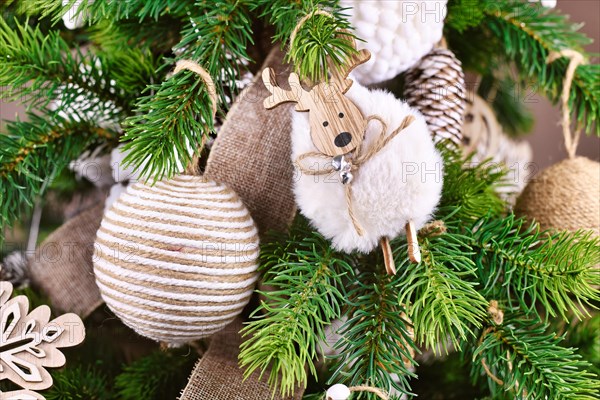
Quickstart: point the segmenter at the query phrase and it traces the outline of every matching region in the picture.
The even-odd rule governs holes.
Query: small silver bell
[[[349,171],[345,171],[340,174],[342,182],[344,185],[351,183],[353,179],[353,174]]]
[[[332,166],[335,171],[340,171],[345,163],[344,155],[338,155],[340,156],[335,156],[332,161]]]

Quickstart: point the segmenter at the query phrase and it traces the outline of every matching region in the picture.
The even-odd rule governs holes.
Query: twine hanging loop
[[[571,112],[569,106],[570,93],[576,70],[578,66],[585,63],[585,57],[579,52],[572,49],[564,49],[558,52],[551,52],[546,63],[551,63],[562,57],[566,57],[570,59],[563,83],[563,87],[561,97],[561,101],[562,121],[561,121],[566,150],[569,158],[571,159],[575,158],[576,151],[581,133],[581,128],[577,127],[573,133],[571,130]]]
[[[197,63],[191,60],[180,60],[177,62],[173,73],[176,74],[183,70],[188,70],[193,72],[200,76],[200,77],[206,85],[208,94],[211,101],[212,117],[214,119],[217,113],[218,97],[217,97],[215,84],[210,75],[204,68]],[[195,151],[193,156],[184,173],[188,175],[198,175],[199,171],[198,170],[199,154]],[[203,135],[200,147],[204,148],[205,137]]]

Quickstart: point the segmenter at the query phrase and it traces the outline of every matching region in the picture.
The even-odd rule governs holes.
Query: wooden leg
[[[419,263],[421,260],[421,255],[419,246],[417,238],[417,233],[415,228],[413,222],[409,220],[409,221],[406,225],[406,234],[408,245],[408,255],[411,262],[415,263]]]
[[[396,270],[394,261],[391,247],[389,242],[389,238],[384,237],[380,240],[380,244],[383,252],[385,268],[388,275],[396,275]]]

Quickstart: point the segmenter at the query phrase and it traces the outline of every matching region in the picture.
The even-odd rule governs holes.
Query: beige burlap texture
[[[95,237],[103,215],[104,204],[102,203],[86,210],[69,220],[49,236],[38,248],[35,254],[30,260],[30,273],[33,281],[49,298],[53,306],[60,312],[71,312],[85,318],[100,305],[102,301],[93,272],[92,257]]]
[[[295,215],[296,209],[292,188],[293,168],[291,161],[291,104],[282,106],[277,111],[268,111],[263,106],[263,100],[270,95],[257,74],[252,84],[240,94],[229,112],[210,153],[206,169],[205,176],[216,181],[228,184],[240,197],[249,210],[262,235],[270,229],[285,231]],[[268,56],[261,70],[267,67],[272,67],[282,72],[281,81],[286,81],[291,69],[289,65],[282,65],[283,54],[277,45]]]
[[[187,385],[181,395],[180,400],[298,400],[302,398],[303,390],[297,389],[293,397],[282,397],[276,393],[272,395],[267,382],[268,370],[260,380],[258,371],[254,372],[248,379],[243,380],[244,371],[238,367],[238,360],[239,348],[242,341],[239,331],[243,326],[239,318],[232,323],[212,338],[209,349],[197,363],[193,370]]]
[[[543,229],[553,229],[574,231],[580,229],[593,230],[598,236],[600,224],[600,203],[598,199],[598,193],[600,193],[600,163],[583,157],[576,157],[572,159],[567,159],[544,170],[527,186],[518,200],[515,213],[519,215],[525,215],[538,221]]]

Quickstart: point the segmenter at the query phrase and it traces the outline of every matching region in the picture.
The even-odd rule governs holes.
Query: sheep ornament
[[[263,101],[265,108],[270,109],[287,102],[296,103],[292,127],[292,160],[298,172],[294,184],[295,199],[300,210],[317,230],[331,241],[335,249],[347,252],[370,252],[381,243],[387,272],[392,275],[396,272],[389,241],[402,233],[407,236],[410,261],[421,262],[416,232],[429,221],[439,201],[442,187],[442,160],[433,143],[424,119],[419,113],[389,93],[381,90],[371,90],[354,83],[348,77],[352,69],[370,59],[369,51],[360,50],[340,69],[331,67],[329,80],[314,85],[309,91],[303,88],[298,75],[291,73],[288,79],[289,89],[280,88],[274,69],[263,69],[262,78],[271,95]]]

